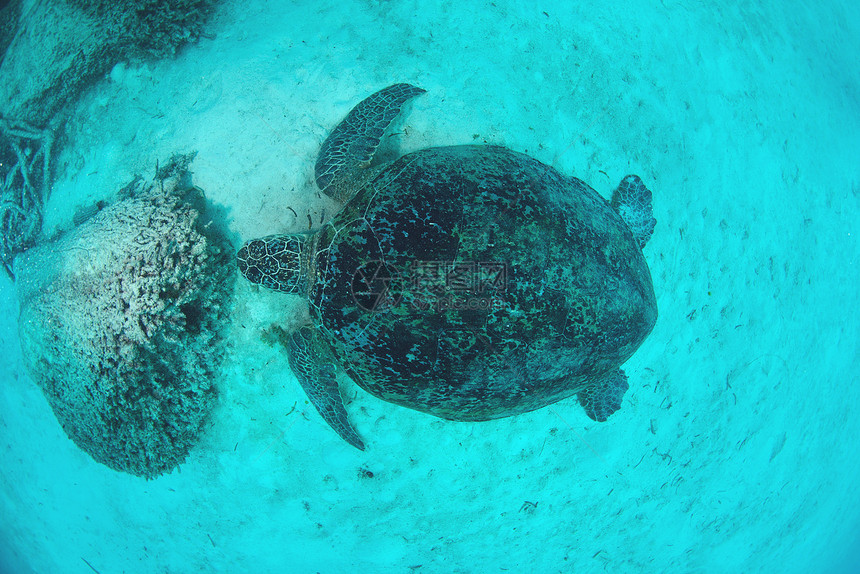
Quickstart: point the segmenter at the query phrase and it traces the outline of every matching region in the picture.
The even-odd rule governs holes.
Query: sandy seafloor
[[[483,423],[449,422],[382,402],[342,378],[352,421],[369,446],[361,453],[337,438],[308,403],[280,352],[260,341],[260,330],[276,323],[292,329],[303,315],[298,298],[267,293],[239,279],[228,355],[219,382],[220,402],[202,439],[179,471],[148,482],[98,465],[66,438],[41,393],[24,371],[16,331],[17,306],[11,282],[1,280],[0,454],[0,571],[13,573],[314,572],[774,572],[854,572],[860,538],[860,387],[858,377],[858,247],[860,202],[860,7],[851,2],[716,5],[678,2],[438,2],[283,2],[252,0],[224,4],[212,23],[213,37],[188,47],[174,60],[118,67],[74,108],[49,207],[44,233],[69,226],[76,206],[111,196],[137,173],[150,173],[173,152],[197,150],[193,179],[212,201],[227,208],[236,242],[275,232],[299,231],[337,208],[312,186],[313,161],[326,132],[359,100],[385,85],[405,80],[428,90],[409,107],[386,146],[399,152],[475,141],[506,145],[591,183],[606,198],[626,173],[639,173],[653,191],[657,228],[646,250],[661,313],[655,330],[626,366],[631,385],[621,410],[606,423],[593,423],[573,398],[526,415]]]

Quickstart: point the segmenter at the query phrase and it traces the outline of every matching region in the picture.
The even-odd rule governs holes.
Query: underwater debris
[[[182,462],[198,438],[216,394],[213,378],[223,352],[222,329],[231,299],[234,275],[231,263],[232,249],[218,226],[211,224],[210,212],[199,189],[179,184],[188,180],[186,171],[168,170],[174,175],[167,181],[135,179],[134,193],[127,187],[127,197],[105,208],[55,241],[33,247],[17,259],[18,280],[16,284],[20,306],[19,332],[27,370],[43,391],[66,434],[97,461],[117,470],[148,478],[171,471]],[[175,156],[180,163],[191,156]]]
[[[0,110],[0,263],[14,281],[13,261],[16,255],[33,246],[41,231],[44,205],[50,189],[51,153],[54,136],[62,122],[64,109],[78,100],[83,92],[106,75],[116,63],[173,56],[180,47],[203,36],[203,26],[214,11],[217,0],[72,0],[66,2],[35,2],[24,11],[19,0],[0,3]]]
[[[50,187],[50,161],[53,139],[51,130],[36,128],[21,120],[14,120],[0,117],[0,259],[7,274],[14,280],[13,265],[14,257],[33,245],[41,230],[43,209]]]

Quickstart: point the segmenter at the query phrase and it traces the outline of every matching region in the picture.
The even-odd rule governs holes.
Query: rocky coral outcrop
[[[123,192],[125,198],[109,206],[57,240],[26,251],[16,262],[18,295],[21,307],[19,329],[25,360],[32,377],[39,384],[68,436],[94,459],[115,469],[150,478],[169,471],[181,463],[197,440],[217,392],[212,382],[222,353],[222,328],[230,301],[234,276],[229,243],[218,231],[199,189],[190,186],[185,168],[190,158],[185,156],[163,168],[154,182],[137,179]]]

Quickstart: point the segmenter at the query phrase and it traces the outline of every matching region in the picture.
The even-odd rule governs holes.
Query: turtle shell
[[[486,420],[533,410],[572,395],[621,364],[637,349],[656,323],[657,311],[650,273],[642,253],[624,221],[596,191],[578,179],[567,177],[533,158],[498,146],[456,146],[425,149],[399,158],[363,185],[351,201],[317,234],[316,278],[310,293],[312,316],[337,358],[358,385],[381,399],[453,420]]]

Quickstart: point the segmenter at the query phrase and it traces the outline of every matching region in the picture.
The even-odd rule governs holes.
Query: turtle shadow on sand
[[[315,233],[269,236],[246,243],[237,254],[240,272],[252,283],[309,299],[311,322],[289,336],[288,358],[296,377],[323,418],[349,443],[362,450],[364,444],[349,422],[336,380],[337,370],[342,367],[359,386],[380,399],[452,420],[480,421],[527,412],[576,394],[591,419],[603,421],[619,408],[628,383],[620,366],[635,352],[656,323],[657,309],[650,273],[641,250],[654,230],[650,192],[636,175],[624,177],[609,203],[583,181],[564,175],[530,157],[501,147],[468,145],[424,149],[379,166],[370,165],[384,133],[406,102],[425,91],[407,84],[395,84],[361,101],[324,141],[315,165],[316,183],[323,192],[344,204],[340,212]]]

